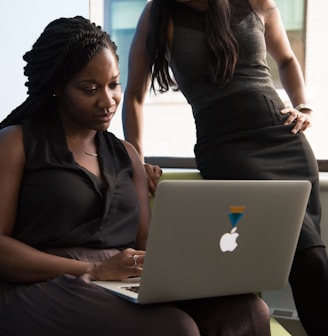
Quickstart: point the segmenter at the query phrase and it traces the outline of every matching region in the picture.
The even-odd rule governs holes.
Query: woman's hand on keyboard
[[[122,251],[110,258],[105,261],[101,262],[93,263],[89,273],[93,276],[94,280],[122,280],[129,277],[134,276],[141,276],[145,255],[145,251],[129,248]]]

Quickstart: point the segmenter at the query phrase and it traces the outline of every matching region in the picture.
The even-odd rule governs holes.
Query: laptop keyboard
[[[132,292],[138,293],[140,285],[139,287],[139,285],[136,285],[132,286],[127,286],[121,287]]]

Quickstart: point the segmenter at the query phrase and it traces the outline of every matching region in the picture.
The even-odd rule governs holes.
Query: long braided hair
[[[220,86],[225,86],[229,82],[233,75],[238,58],[238,46],[231,27],[231,10],[229,0],[208,0],[208,9],[206,19],[206,32],[210,63],[210,73],[212,80]],[[167,35],[169,20],[174,9],[175,0],[152,0],[152,6],[150,12],[150,26],[147,38],[147,49],[150,59],[150,67],[149,71],[152,73],[151,82],[151,89],[154,91],[164,92],[168,91],[169,87],[174,87],[176,84],[169,71],[169,64],[165,56],[167,45]],[[154,84],[158,83],[158,88]]]
[[[0,128],[21,123],[23,120],[42,116],[54,110],[55,100],[53,96],[54,90],[60,86],[64,85],[88,63],[92,57],[96,54],[103,48],[110,48],[118,60],[117,47],[108,34],[98,26],[86,19],[80,16],[70,18],[60,18],[49,23],[35,43],[30,51],[26,52],[23,58],[27,63],[24,69],[24,74],[29,78],[25,85],[28,89],[28,97],[23,103],[12,111],[0,124]]]

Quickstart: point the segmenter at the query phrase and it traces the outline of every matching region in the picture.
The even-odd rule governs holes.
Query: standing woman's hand
[[[162,169],[157,165],[153,165],[147,163],[143,164],[147,174],[148,180],[148,186],[150,194],[154,196],[155,194],[157,185],[160,177],[161,177],[162,173]]]
[[[295,108],[291,107],[288,106],[280,111],[281,114],[290,114],[286,121],[285,121],[284,125],[290,125],[291,123],[295,123],[295,124],[291,131],[294,135],[295,134],[299,132],[303,132],[309,127],[311,127],[311,114],[312,110],[308,109],[306,113],[300,111]]]

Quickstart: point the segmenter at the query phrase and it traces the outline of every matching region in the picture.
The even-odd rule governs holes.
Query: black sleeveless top
[[[266,61],[266,47],[264,35],[264,26],[261,20],[252,8],[247,0],[231,0],[230,2],[232,13],[231,24],[239,49],[239,53],[238,62],[233,77],[228,86],[221,88],[210,79],[208,50],[205,29],[206,12],[200,12],[187,6],[177,3],[173,11],[174,33],[171,53],[170,66],[180,89],[192,107],[195,116],[202,109],[208,106],[212,103],[225,96],[239,92],[246,89],[274,89],[270,71]]]
[[[132,175],[132,164],[123,144],[112,134],[108,132],[98,132],[97,136],[99,153],[98,157],[101,170],[108,186],[105,190],[102,184],[96,176],[77,164],[67,146],[64,132],[58,116],[54,115],[47,120],[39,121],[28,121],[23,123],[23,132],[26,157],[26,165],[19,198],[16,224],[13,236],[19,240],[40,249],[52,247],[69,247],[80,246],[98,248],[124,248],[133,246],[137,232],[139,208],[136,193],[131,179]]]

